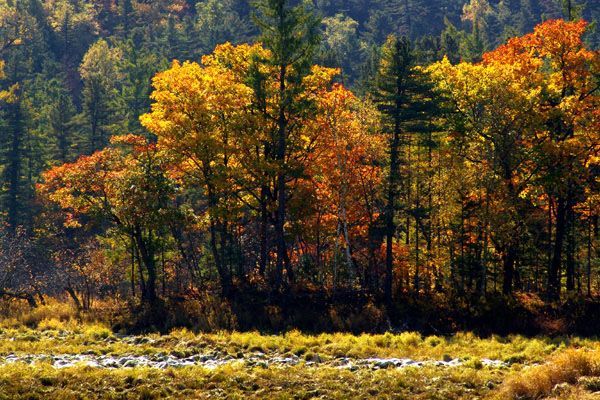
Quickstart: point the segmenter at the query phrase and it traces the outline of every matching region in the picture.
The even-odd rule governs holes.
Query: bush
[[[88,337],[97,340],[101,340],[106,339],[112,336],[112,331],[105,326],[97,324],[87,325],[83,333]]]
[[[52,319],[44,319],[38,324],[37,328],[43,331],[50,330],[59,331],[63,331],[67,330],[65,323],[55,318],[50,318]]]
[[[62,322],[66,322],[78,319],[78,314],[76,309],[68,303],[60,302],[57,300],[50,300],[47,304],[34,308],[28,310],[19,316],[17,318],[20,323],[31,328],[37,328],[40,323],[45,320],[54,320]]]
[[[420,334],[416,332],[404,332],[399,335],[398,340],[402,346],[407,347],[414,347],[419,346],[422,342],[422,338]]]

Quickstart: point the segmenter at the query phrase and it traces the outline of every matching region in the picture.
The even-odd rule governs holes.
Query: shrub
[[[39,329],[43,331],[50,330],[61,331],[65,331],[66,329],[65,323],[55,318],[50,318],[52,319],[44,319],[40,321],[37,327]]]
[[[578,380],[578,384],[581,386],[585,389],[592,392],[599,392],[600,390],[600,377],[594,377],[584,376],[586,377],[582,377]]]
[[[52,300],[44,305],[42,305],[36,308],[30,309],[17,317],[20,323],[31,328],[36,328],[44,320],[54,319],[58,321],[66,322],[72,320],[76,320],[78,317],[76,309],[68,303],[60,302],[56,300]]]
[[[430,336],[425,339],[424,343],[430,347],[436,347],[442,343],[442,339],[437,336]]]
[[[416,332],[404,332],[399,335],[398,340],[400,342],[402,346],[415,347],[421,344],[422,342],[422,338],[420,334]]]
[[[465,362],[464,365],[466,368],[470,368],[474,369],[479,370],[483,368],[483,364],[481,360],[478,358],[474,358]]]
[[[89,325],[84,329],[84,335],[93,339],[98,340],[106,339],[112,336],[112,331],[105,326],[97,324]]]

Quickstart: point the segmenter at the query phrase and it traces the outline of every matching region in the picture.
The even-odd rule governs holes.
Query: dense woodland
[[[0,175],[0,296],[39,304],[48,296],[67,296],[83,310],[104,297],[154,308],[172,299],[233,298],[246,292],[274,301],[301,292],[363,297],[389,310],[409,299],[467,299],[471,302],[526,293],[547,301],[578,297],[595,297],[600,291],[600,28],[600,7],[596,1],[518,0],[318,0],[314,1],[269,0],[139,1],[131,0],[0,0]]]

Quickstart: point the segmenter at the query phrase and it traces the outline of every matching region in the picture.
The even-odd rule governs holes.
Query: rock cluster
[[[311,361],[305,361],[294,355],[290,356],[271,356],[258,352],[248,355],[239,357],[227,356],[221,356],[217,354],[200,354],[184,357],[159,353],[152,355],[128,355],[118,356],[89,354],[61,355],[20,355],[10,354],[4,357],[0,357],[0,364],[19,363],[31,364],[36,363],[49,363],[56,368],[66,368],[81,365],[97,368],[107,368],[111,369],[145,367],[161,369],[197,366],[213,369],[226,364],[240,363],[249,367],[286,367],[298,365],[303,361],[307,367],[325,365],[353,371],[360,369],[381,369],[432,366],[450,368],[464,365],[465,360],[455,359],[444,361],[433,360],[417,361],[406,358],[376,358],[356,359],[344,357],[323,361],[319,359]],[[509,366],[504,362],[497,360],[481,359],[481,366],[493,368],[501,368]]]

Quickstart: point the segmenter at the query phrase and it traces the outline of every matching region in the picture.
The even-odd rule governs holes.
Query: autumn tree
[[[203,64],[191,63],[174,63],[171,69],[157,75],[154,84],[152,112],[142,117],[142,124],[158,137],[158,145],[174,157],[174,165],[185,187],[192,191],[199,189],[201,195],[193,208],[200,215],[207,215],[211,257],[221,279],[221,285],[225,295],[231,286],[232,271],[244,269],[232,256],[240,250],[236,244],[244,233],[237,230],[246,209],[259,219],[260,252],[259,269],[263,274],[266,267],[267,239],[266,224],[277,220],[277,173],[281,165],[273,155],[273,141],[277,119],[273,117],[279,110],[279,69],[270,62],[271,53],[259,45],[246,45],[234,46],[227,44],[218,47],[213,53],[203,58]],[[294,129],[286,133],[287,147],[286,166],[297,174],[286,177],[286,186],[292,179],[299,180],[317,140],[318,131],[310,131],[305,127],[314,120],[314,111],[307,111],[292,118]],[[335,71],[316,67],[302,81],[304,90],[297,93],[294,102],[315,102],[315,93],[321,93],[331,81]],[[244,279],[244,273],[237,273],[240,279]]]
[[[33,307],[37,306],[39,299],[43,300],[42,293],[44,289],[45,282],[49,281],[51,270],[47,259],[39,244],[30,238],[26,231],[20,228],[8,233],[4,229],[0,229],[0,272],[0,298],[17,299],[25,300]]]
[[[330,90],[317,92],[315,99],[318,109],[316,118],[307,128],[321,133],[315,150],[310,156],[306,167],[307,177],[303,181],[308,199],[313,200],[311,205],[304,203],[300,208],[305,217],[299,219],[304,234],[315,247],[314,263],[319,271],[325,269],[327,263],[331,265],[332,281],[334,288],[347,282],[351,288],[358,280],[365,289],[371,290],[378,277],[376,271],[379,260],[380,242],[373,237],[372,231],[378,228],[380,196],[384,173],[380,160],[384,157],[385,141],[376,129],[379,115],[372,103],[364,103],[347,89],[337,84]],[[314,213],[307,213],[310,208]]]
[[[578,203],[585,201],[584,188],[589,179],[600,144],[597,122],[594,116],[598,107],[598,89],[599,54],[586,48],[582,39],[587,26],[585,21],[569,22],[561,20],[550,20],[536,27],[533,33],[511,40],[508,44],[489,54],[485,59],[488,64],[506,64],[514,66],[525,78],[537,84],[539,107],[537,112],[543,123],[538,129],[537,136],[541,143],[540,149],[538,182],[543,187],[548,200],[548,207],[554,210],[554,239],[552,255],[548,268],[548,294],[550,298],[558,298],[560,291],[560,279],[564,250],[566,244],[566,276],[567,290],[575,290],[574,231],[576,222],[574,209]],[[552,236],[552,226],[549,230],[550,241]]]
[[[585,48],[581,39],[586,27],[586,22],[569,22],[554,20],[539,25],[532,34],[510,40],[508,44],[484,55],[484,63],[476,65],[465,63],[453,66],[446,60],[431,67],[441,89],[448,93],[460,118],[456,126],[457,142],[469,162],[475,161],[491,173],[491,186],[485,188],[485,197],[498,211],[491,216],[491,235],[503,261],[504,278],[503,291],[506,295],[511,292],[516,274],[515,266],[521,256],[521,247],[529,230],[526,217],[537,202],[530,194],[545,196],[547,201],[545,206],[550,216],[548,222],[548,242],[554,241],[548,268],[548,293],[551,298],[558,297],[565,242],[575,223],[574,207],[585,198],[582,189],[590,175],[591,162],[598,150],[598,132],[593,112],[597,107],[597,54]],[[569,245],[566,264],[567,286],[569,290],[574,290],[574,245]]]
[[[196,63],[187,62],[183,64],[175,62],[170,69],[157,75],[154,80],[154,86],[152,112],[142,117],[142,124],[159,138],[159,145],[174,155],[177,170],[187,184],[200,187],[206,200],[206,205],[194,205],[198,212],[205,208],[208,220],[212,258],[220,277],[223,292],[227,294],[231,284],[231,266],[228,253],[230,241],[229,230],[229,221],[232,217],[228,214],[230,202],[234,200],[235,189],[228,176],[232,161],[232,136],[235,129],[241,129],[244,125],[245,110],[250,104],[251,90],[230,70],[218,65],[203,67]]]
[[[157,290],[158,269],[157,265],[158,243],[162,236],[168,234],[168,224],[178,220],[178,211],[173,202],[175,188],[173,183],[166,175],[164,162],[154,144],[149,143],[143,138],[132,135],[115,137],[111,140],[112,146],[88,156],[81,157],[74,163],[61,165],[46,172],[43,177],[44,181],[38,187],[39,192],[49,201],[59,206],[64,212],[66,226],[77,227],[86,222],[100,221],[114,226],[125,241],[131,239],[139,256],[144,273],[141,277],[142,301],[154,307],[158,301]]]

